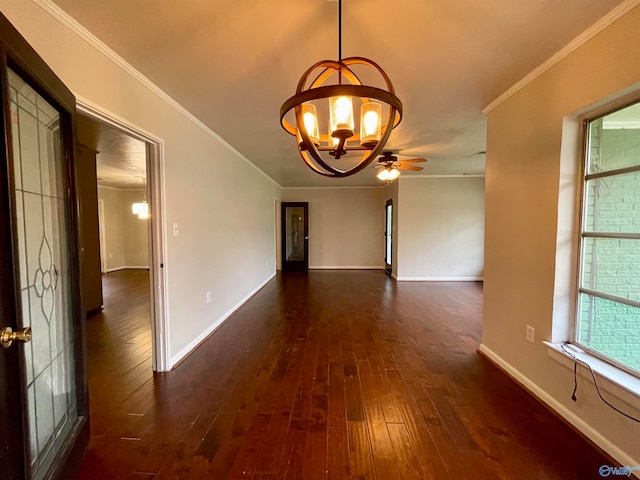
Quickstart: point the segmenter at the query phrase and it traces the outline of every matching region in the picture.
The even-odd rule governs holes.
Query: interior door
[[[80,253],[78,236],[73,146],[75,98],[5,18],[0,15],[0,72],[2,103],[0,150],[2,154],[0,167],[0,413],[0,478],[7,479],[71,478],[72,470],[81,460],[88,443],[88,415],[83,350],[84,338],[82,304],[80,290]]]
[[[281,204],[282,212],[281,218],[282,226],[282,266],[283,270],[308,270],[308,243],[309,239],[308,232],[308,202],[284,202]]]
[[[391,199],[388,199],[385,205],[385,269],[386,273],[391,274],[392,272],[392,254],[393,222],[393,203]]]

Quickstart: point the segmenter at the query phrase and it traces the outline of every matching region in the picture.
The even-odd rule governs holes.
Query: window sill
[[[593,356],[574,345],[565,345],[565,348],[578,359],[588,363],[594,371],[601,392],[605,392],[615,397],[637,411],[640,411],[640,379],[616,367]],[[549,357],[572,371],[574,367],[574,359],[568,354],[562,350],[560,344],[544,341]],[[593,383],[593,380],[587,367],[578,362],[578,376]]]

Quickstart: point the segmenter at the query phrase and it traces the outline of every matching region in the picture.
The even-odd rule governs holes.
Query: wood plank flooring
[[[145,271],[125,271],[105,276],[105,311],[88,320],[88,351],[92,440],[78,479],[381,479],[555,479],[559,480],[599,478],[598,467],[611,463],[477,352],[481,337],[482,291],[481,283],[396,283],[380,271],[319,271],[279,274],[249,301],[173,371],[161,374],[151,372],[148,279]]]

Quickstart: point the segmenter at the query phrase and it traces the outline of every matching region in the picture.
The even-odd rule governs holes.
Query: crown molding
[[[499,96],[485,107],[482,111],[485,115],[489,113],[523,88],[580,47],[595,36],[631,10],[640,4],[640,0],[626,0],[619,5],[574,39],[568,44],[539,66]]]
[[[221,137],[153,82],[134,67],[58,6],[50,0],[32,0],[36,4],[94,48],[103,55],[146,87],[187,119],[238,157],[261,174],[279,188],[282,186]]]
[[[370,186],[319,186],[315,187],[311,186],[299,187],[280,187],[284,190],[338,190],[361,189],[383,189],[385,185],[374,185]]]
[[[438,175],[423,174],[419,175],[410,175],[398,177],[404,179],[402,180],[409,179],[414,179],[437,178],[483,178],[487,175],[483,174],[442,174]]]

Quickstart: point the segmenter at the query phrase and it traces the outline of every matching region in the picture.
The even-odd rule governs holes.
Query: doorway
[[[385,266],[385,272],[390,275],[392,274],[392,256],[393,222],[393,203],[392,199],[386,200],[385,209],[385,260],[384,258]]]
[[[155,371],[166,371],[170,370],[168,350],[168,329],[166,325],[166,313],[164,260],[163,221],[162,141],[134,125],[113,117],[107,112],[94,105],[78,101],[77,106],[80,116],[94,125],[94,135],[99,136],[101,132],[106,132],[107,145],[98,156],[107,153],[111,155],[102,174],[98,170],[98,183],[105,192],[98,206],[98,214],[103,217],[101,224],[101,249],[104,253],[102,270],[108,272],[131,271],[148,274],[148,287],[150,307],[151,353],[151,368]],[[129,235],[129,247],[115,244],[110,233],[108,196],[116,198],[111,206],[120,204],[121,215],[127,220],[114,227],[124,230],[121,235],[124,243],[124,234]],[[148,211],[148,215],[139,215],[140,205],[144,206],[143,211]],[[122,161],[115,160],[113,155],[122,155]]]
[[[282,249],[282,270],[308,270],[309,265],[308,244],[309,240],[308,229],[308,202],[282,202],[281,207]]]

